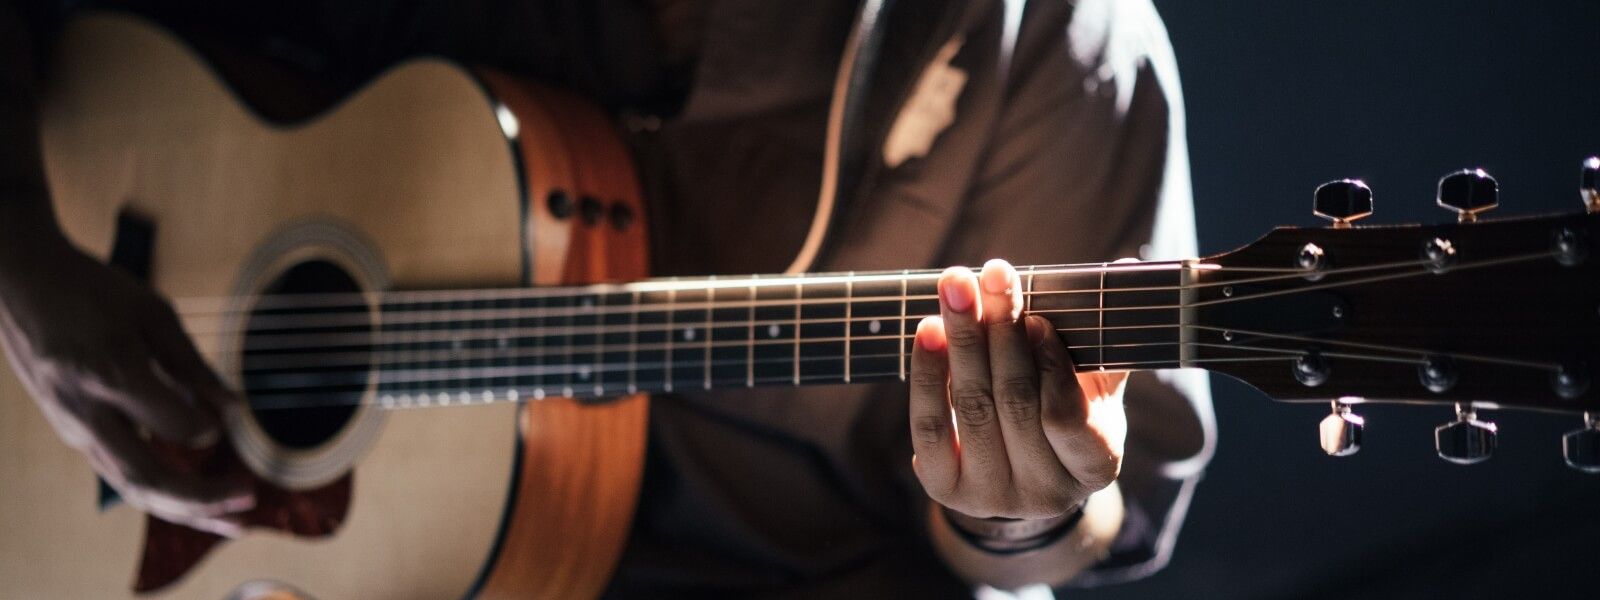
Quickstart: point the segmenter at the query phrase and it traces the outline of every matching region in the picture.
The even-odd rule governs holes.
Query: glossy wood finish
[[[1194,300],[1200,360],[1278,357],[1274,360],[1201,363],[1209,369],[1239,378],[1281,401],[1320,401],[1350,395],[1370,401],[1425,403],[1473,402],[1482,405],[1572,412],[1600,410],[1600,278],[1600,213],[1427,226],[1359,227],[1350,230],[1282,228],[1243,249],[1208,260],[1225,268],[1200,272]],[[1322,249],[1326,275],[1265,278],[1273,273],[1243,269],[1294,269],[1306,243]],[[1436,391],[1424,386],[1418,371],[1424,359],[1440,355],[1456,356],[1449,366],[1455,382]],[[1309,349],[1321,353],[1329,370],[1325,382],[1308,386],[1293,375],[1296,355]],[[1553,369],[1510,364],[1506,360],[1531,365],[1567,365],[1588,382],[1582,392],[1565,398],[1552,386]],[[1447,242],[1455,256],[1437,273],[1422,263],[1424,248],[1436,240]],[[1557,236],[1570,231],[1575,251],[1566,264],[1559,260]],[[1339,269],[1363,268],[1368,269],[1340,274]]]
[[[288,224],[314,219],[356,228],[380,256],[395,288],[519,286],[523,281],[524,253],[518,166],[480,83],[457,66],[424,60],[399,67],[314,121],[290,127],[265,126],[188,50],[165,33],[123,16],[78,20],[63,35],[43,118],[45,160],[58,214],[72,240],[101,257],[109,250],[116,212],[132,206],[156,223],[152,281],[169,298],[228,297],[249,253]],[[252,578],[283,580],[319,598],[458,598],[477,580],[498,534],[509,490],[520,415],[512,404],[453,409],[394,411],[354,472],[348,518],[330,537],[311,540],[257,532],[218,547],[193,570],[154,597],[222,598]],[[95,478],[80,455],[64,446],[7,368],[0,381],[0,512],[26,517],[0,520],[0,576],[10,597],[111,598],[131,593],[146,517],[124,506],[97,514]],[[224,341],[203,323],[188,322],[202,351],[218,365]]]
[[[572,399],[547,399],[528,403],[521,411],[522,451],[516,488],[497,555],[478,594],[485,598],[584,598],[599,595],[609,580],[627,537],[643,473],[648,403],[644,394],[598,403],[581,403]],[[478,72],[494,97],[514,114],[526,181],[534,283],[544,284],[616,281],[645,277],[648,269],[647,241],[640,190],[628,155],[610,122],[598,111],[569,94],[491,72]],[[577,201],[590,197],[606,203],[607,209],[599,221],[587,221],[579,208],[563,218],[551,212],[547,199],[553,191],[565,193]],[[623,206],[635,217],[622,228],[606,218],[614,204]]]

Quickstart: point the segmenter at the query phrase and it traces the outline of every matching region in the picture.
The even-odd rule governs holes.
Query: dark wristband
[[[972,517],[945,507],[941,507],[946,520],[956,534],[968,543],[982,550],[997,554],[1009,554],[1025,552],[1053,544],[1073,529],[1082,517],[1087,499],[1060,516],[1043,519],[980,518]]]

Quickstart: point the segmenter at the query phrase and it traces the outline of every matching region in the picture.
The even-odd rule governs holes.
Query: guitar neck
[[[348,393],[377,378],[377,401],[392,406],[449,404],[548,397],[593,398],[643,392],[675,392],[778,385],[846,384],[906,380],[917,322],[938,312],[937,270],[656,280],[580,287],[432,292],[390,292],[375,296],[376,322],[353,327],[351,306],[275,310],[271,316],[303,325],[286,334],[254,336],[244,355],[258,377],[272,377],[272,366],[287,360],[315,360],[349,372],[342,390],[330,388],[325,373],[310,386],[256,382],[298,403],[316,392]],[[1188,362],[1182,339],[1186,287],[1197,265],[1189,261],[1020,267],[1026,311],[1047,318],[1064,337],[1079,371],[1173,368]]]

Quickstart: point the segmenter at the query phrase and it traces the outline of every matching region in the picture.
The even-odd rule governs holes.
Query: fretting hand
[[[1065,344],[1046,318],[1021,314],[1024,304],[1017,270],[1002,260],[991,260],[976,278],[967,268],[948,268],[938,282],[942,316],[925,318],[918,326],[912,360],[911,421],[915,472],[933,501],[972,517],[1050,518],[1072,510],[1091,494],[1110,485],[1120,472],[1127,425],[1121,400],[1126,373],[1076,373]]]

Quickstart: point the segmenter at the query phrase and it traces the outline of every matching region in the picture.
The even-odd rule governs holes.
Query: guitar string
[[[484,320],[620,314],[624,315],[636,312],[663,312],[668,310],[733,309],[755,306],[791,306],[797,304],[847,304],[838,298],[814,298],[804,300],[760,299],[681,303],[666,305],[597,305],[550,307],[531,307],[452,308],[443,310],[405,310],[403,305],[387,302],[379,302],[385,323],[434,323]],[[1367,271],[1400,268],[1429,264],[1424,260],[1409,260],[1320,271],[1297,270],[1290,274],[1168,286],[1145,286],[1121,288],[1079,288],[1064,290],[1041,290],[1024,293],[1035,296],[1144,292],[1168,292],[1265,282],[1303,277],[1312,274],[1322,277]],[[369,305],[326,306],[325,310],[349,309],[345,312],[305,315],[256,315],[251,317],[246,332],[257,332],[304,328],[314,326],[361,325],[370,323]],[[185,321],[206,320],[220,323],[257,309],[253,308],[217,312],[182,312]],[[586,296],[565,294],[545,297],[571,300],[582,297],[593,300],[609,295],[614,297],[627,292],[613,291]],[[858,297],[847,303],[899,302],[902,296]],[[518,299],[484,295],[455,300],[461,302],[500,302]],[[939,297],[935,294],[903,296],[904,300],[933,300]],[[236,329],[195,329],[196,334],[231,332]],[[461,293],[492,293],[496,290],[468,290]],[[1175,275],[1183,269],[1179,267],[1148,272],[1172,271]],[[1204,269],[1210,271],[1238,269],[1225,267]],[[694,291],[713,288],[692,287],[682,291]],[[513,292],[544,288],[514,288]],[[1052,274],[1048,272],[1033,272],[1032,276]],[[554,290],[584,289],[580,288],[547,288]],[[265,310],[285,310],[277,306]],[[287,298],[301,295],[273,296]],[[460,314],[464,318],[449,318]],[[259,326],[264,320],[269,326]]]
[[[450,390],[406,389],[368,390],[366,381],[347,385],[358,388],[345,391],[303,391],[308,388],[282,388],[278,390],[260,390],[251,394],[248,403],[251,408],[263,410],[294,409],[378,404],[390,407],[415,403],[447,405],[453,404],[466,405],[490,392],[495,399],[510,400],[530,398],[620,395],[653,388],[634,385],[631,392],[620,382],[610,382],[602,380],[550,382],[544,385],[472,385]],[[794,383],[794,374],[749,377],[742,375],[714,381],[712,388],[705,388],[703,380],[697,375],[681,388],[697,390],[712,389],[734,389]],[[1130,370],[1172,366],[1173,361],[1128,361],[1111,363],[1087,363],[1076,365],[1091,372],[1099,370]],[[1296,356],[1284,355],[1248,357],[1222,357],[1207,359],[1194,359],[1194,363],[1226,363],[1294,360]],[[575,376],[575,371],[551,371],[542,373],[485,377],[481,379],[515,379],[521,377]],[[879,380],[898,379],[898,370],[857,372],[857,378]],[[843,375],[831,374],[800,374],[800,382],[840,382]],[[454,381],[450,379],[431,379],[416,381],[393,382],[380,380],[377,384],[410,383],[418,386]],[[860,358],[898,358],[898,354],[864,355]],[[640,363],[646,369],[664,368],[666,363]],[[743,361],[723,361],[728,366],[744,366]],[[496,390],[521,390],[514,397]],[[789,357],[770,361],[789,364]],[[565,393],[543,393],[548,387]],[[669,383],[663,380],[654,384],[658,388]],[[623,367],[600,372],[621,372]],[[827,357],[802,358],[802,360],[820,360]]]
[[[344,332],[263,334],[250,337],[242,351],[274,350],[283,352],[300,350],[316,351],[334,347],[364,346],[374,343],[417,343],[433,341],[461,342],[499,339],[503,337],[518,339],[551,335],[548,326],[508,328],[493,323],[480,327],[432,330],[389,330],[374,332]],[[1044,309],[1034,310],[1033,314],[1092,313],[1158,310],[1173,310],[1258,299],[1266,297],[1432,274],[1432,270],[1423,270],[1384,274],[1352,279],[1310,284],[1294,288],[1268,291],[1200,301],[1185,305],[1181,304],[1123,307]],[[568,324],[555,327],[569,328],[578,335],[614,335],[636,331],[654,333],[657,329],[638,329],[638,325],[628,325],[626,329],[618,329],[622,325],[597,322],[593,324]],[[1454,265],[1451,270],[1463,270],[1539,259],[1551,256],[1551,251]],[[684,323],[673,323],[670,330],[662,327],[659,331],[714,330],[717,322],[711,313],[715,308],[706,308],[705,321],[692,321],[687,328]],[[798,324],[802,326],[813,322],[803,318],[777,321],[763,320],[763,324]],[[672,313],[690,312],[694,308],[651,312]],[[837,322],[831,317],[814,322]],[[890,315],[879,320],[899,319]]]

